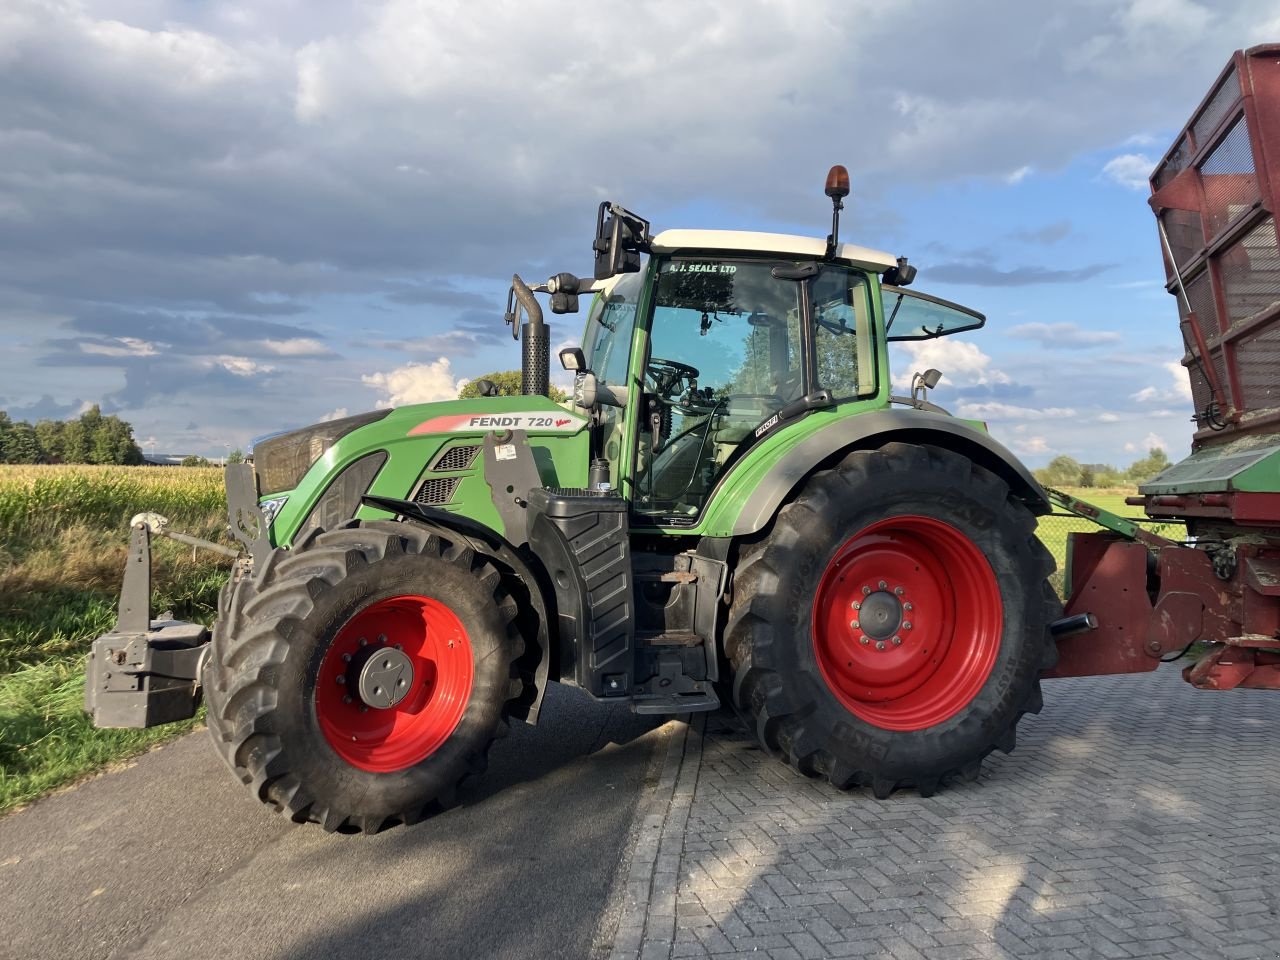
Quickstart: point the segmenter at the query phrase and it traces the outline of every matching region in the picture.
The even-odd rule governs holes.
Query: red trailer
[[[1212,645],[1183,675],[1199,689],[1280,688],[1280,254],[1276,214],[1280,191],[1280,43],[1237,51],[1152,174],[1150,200],[1164,253],[1167,290],[1176,297],[1194,406],[1192,454],[1145,484],[1129,502],[1154,519],[1184,521],[1188,539],[1180,543],[1156,537],[1102,515],[1109,531],[1069,535],[1066,613],[1095,615],[1098,628],[1059,639],[1060,662],[1048,677],[1147,671],[1203,642]]]

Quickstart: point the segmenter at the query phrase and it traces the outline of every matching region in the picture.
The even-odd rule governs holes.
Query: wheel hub
[[[396,706],[407,696],[413,686],[414,674],[412,661],[403,651],[392,647],[384,647],[373,651],[359,671],[356,686],[360,699],[364,704],[377,709],[388,709]]]
[[[898,631],[903,619],[901,603],[895,595],[887,591],[881,590],[869,594],[861,603],[858,615],[861,630],[873,641],[881,641],[890,638]]]

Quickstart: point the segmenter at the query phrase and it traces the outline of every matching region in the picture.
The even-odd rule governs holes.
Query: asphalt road
[[[654,722],[553,685],[539,727],[518,726],[492,749],[489,772],[460,791],[458,806],[415,827],[396,827],[371,837],[326,834],[315,825],[295,826],[254,801],[222,765],[201,730],[133,763],[0,821],[0,958],[221,958],[287,960],[321,957],[429,958],[588,957],[608,949],[613,875],[623,858],[653,749],[667,736]]]

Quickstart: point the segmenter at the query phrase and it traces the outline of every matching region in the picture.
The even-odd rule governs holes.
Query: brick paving
[[[1048,681],[1044,714],[1021,722],[1017,751],[989,758],[977,783],[953,783],[928,800],[904,791],[883,802],[860,790],[847,794],[801,777],[763,753],[735,721],[717,716],[692,729],[670,790],[668,812],[651,824],[647,878],[634,860],[629,893],[613,957],[877,958],[881,960],[968,960],[972,958],[1280,958],[1280,692],[1196,692],[1170,666],[1153,675]]]

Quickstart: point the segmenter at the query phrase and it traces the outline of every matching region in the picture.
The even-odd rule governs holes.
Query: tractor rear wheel
[[[880,799],[909,784],[928,796],[951,773],[976,777],[982,758],[994,749],[1012,751],[1019,717],[1042,707],[1038,675],[1057,660],[1048,628],[1061,606],[1047,579],[1055,567],[1052,557],[1035,536],[1035,517],[998,477],[964,457],[936,447],[891,442],[878,450],[852,452],[837,467],[815,473],[780,511],[766,535],[741,549],[724,643],[733,668],[733,701],[754,725],[761,744],[807,775],[824,776],[839,788],[868,785]]]
[[[523,690],[515,664],[524,647],[515,625],[517,607],[494,566],[470,550],[407,523],[350,523],[333,531],[312,533],[289,550],[276,551],[262,568],[231,586],[222,600],[205,677],[209,729],[224,760],[257,797],[297,821],[317,821],[327,829],[376,831],[391,821],[412,822],[433,808],[448,805],[460,780],[484,769],[489,744],[505,730],[504,705]]]

